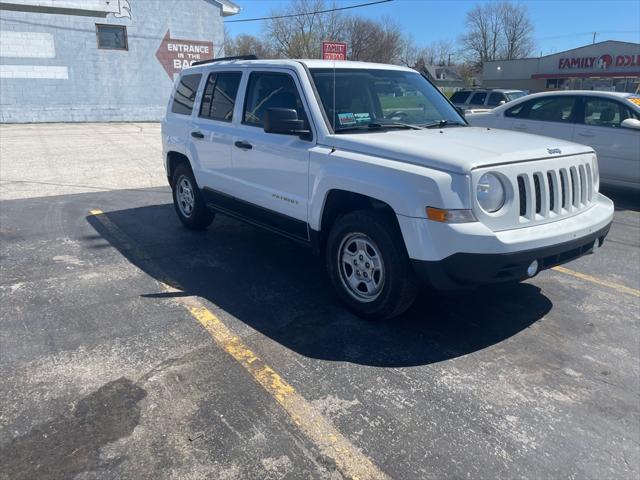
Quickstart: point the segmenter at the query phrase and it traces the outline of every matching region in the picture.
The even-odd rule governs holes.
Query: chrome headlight
[[[477,189],[476,193],[478,202],[482,209],[489,213],[493,213],[501,209],[505,202],[505,189],[499,177],[492,173],[485,173],[480,179],[477,185]]]

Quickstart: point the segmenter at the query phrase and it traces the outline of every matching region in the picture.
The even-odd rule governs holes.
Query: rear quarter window
[[[487,92],[475,92],[469,103],[473,105],[484,105],[485,100],[487,96]]]
[[[180,80],[175,90],[172,106],[172,112],[183,115],[191,115],[193,108],[197,91],[202,75],[200,74],[184,75]]]
[[[490,106],[496,106],[500,105],[500,102],[505,101],[506,103],[506,99],[503,93],[494,92],[490,94],[489,99],[487,103]]]
[[[459,91],[457,92],[456,92],[451,96],[450,101],[453,103],[465,103],[468,98],[471,92],[467,92]]]

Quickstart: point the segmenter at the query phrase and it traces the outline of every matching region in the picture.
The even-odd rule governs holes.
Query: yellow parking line
[[[218,345],[240,364],[252,376],[255,381],[265,389],[286,412],[295,424],[319,449],[321,453],[335,462],[336,466],[345,477],[357,480],[372,480],[388,478],[369,458],[343,436],[334,425],[290,384],[243,343],[215,314],[205,307],[197,297],[174,297],[173,300],[187,310],[204,328]],[[138,248],[134,241],[127,236],[99,209],[89,211],[118,242],[122,242],[136,252]],[[166,277],[166,282],[159,282],[166,292],[180,292],[171,286],[174,282]]]
[[[640,297],[640,290],[639,290],[616,283],[603,280],[593,276],[568,269],[560,266],[555,266],[553,270],[587,281],[616,290],[622,293],[629,294],[633,296]]]

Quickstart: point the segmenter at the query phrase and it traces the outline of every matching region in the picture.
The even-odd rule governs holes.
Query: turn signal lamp
[[[465,223],[477,221],[472,211],[463,209],[449,210],[430,207],[426,207],[426,214],[428,219],[443,223]]]

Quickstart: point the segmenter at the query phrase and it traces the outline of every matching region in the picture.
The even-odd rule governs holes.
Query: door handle
[[[526,124],[519,123],[515,123],[517,124],[514,124],[514,128],[521,129],[526,129],[528,128]]]
[[[195,138],[202,139],[204,138],[204,134],[198,131],[192,131],[191,134],[191,136]]]
[[[596,135],[592,132],[586,131],[580,131],[582,132],[578,132],[578,135],[585,137],[592,137]]]
[[[246,150],[248,150],[252,149],[252,145],[249,143],[245,141],[235,141],[234,145],[238,148]]]

